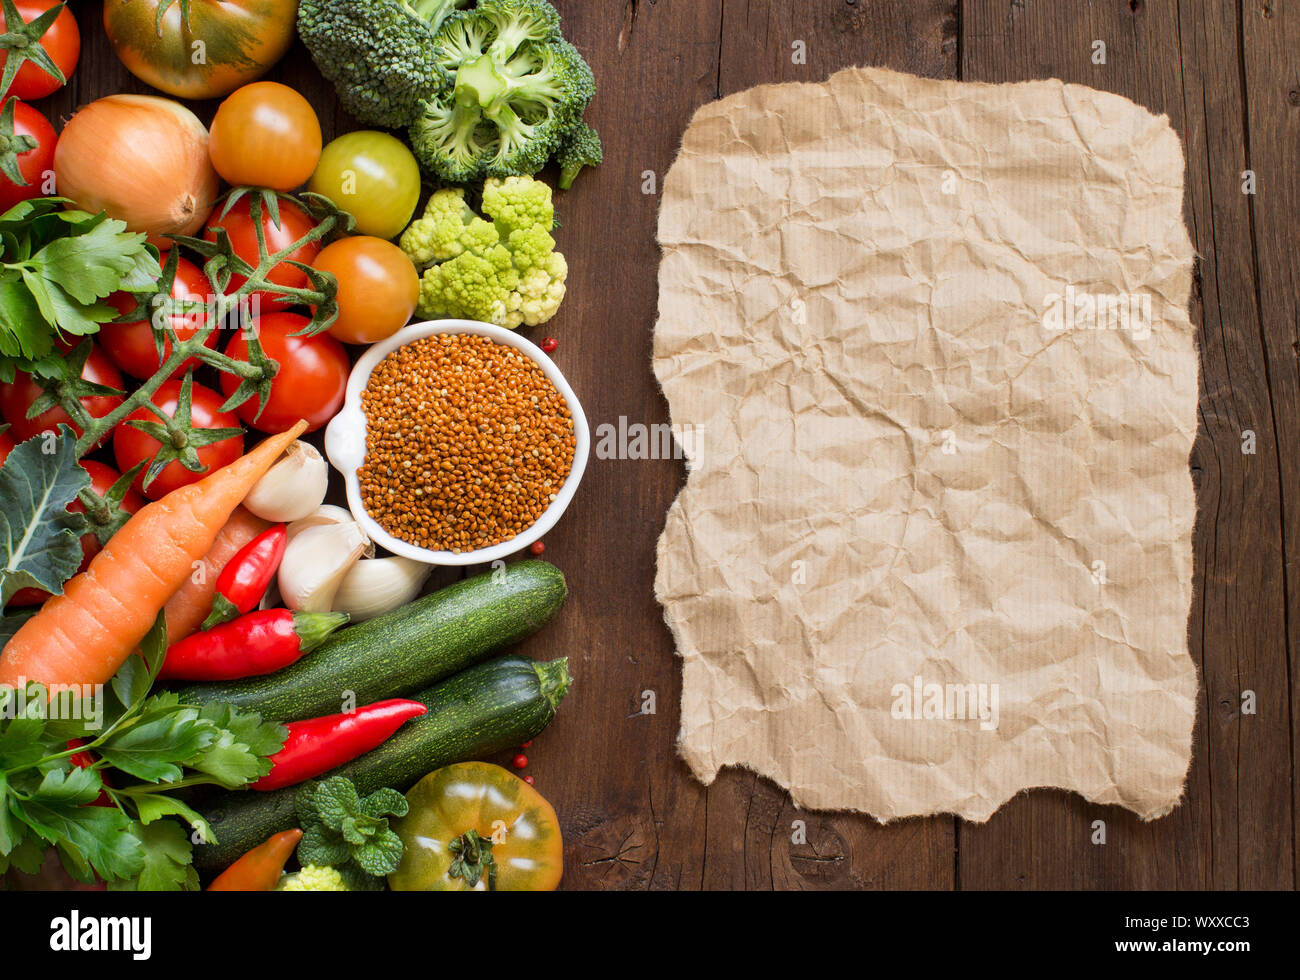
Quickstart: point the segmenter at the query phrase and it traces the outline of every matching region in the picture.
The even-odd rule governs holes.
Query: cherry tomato
[[[309,190],[327,197],[355,217],[359,233],[385,239],[393,238],[401,233],[410,221],[418,201],[421,185],[419,167],[411,151],[399,140],[388,134],[375,131],[357,131],[339,137],[326,146],[309,184]]]
[[[279,433],[291,427],[300,419],[306,419],[310,431],[320,428],[336,414],[343,403],[350,365],[345,348],[327,333],[310,336],[290,336],[308,326],[309,319],[300,315],[280,313],[263,316],[254,321],[253,328],[265,354],[280,366],[272,382],[271,391],[261,415],[257,417],[257,398],[250,398],[235,409],[245,423],[267,433]],[[247,358],[248,346],[244,331],[238,331],[225,352],[238,360]],[[228,398],[237,388],[240,380],[233,375],[221,374],[221,386]]]
[[[22,201],[45,195],[47,175],[52,175],[54,154],[57,138],[55,131],[46,118],[35,109],[20,101],[13,99],[0,103],[0,112],[12,100],[14,107],[13,136],[30,136],[37,142],[35,147],[17,155],[17,164],[19,172],[26,181],[26,186],[13,183],[0,171],[0,215]],[[0,133],[0,138],[6,137],[6,133]]]
[[[100,328],[99,339],[106,353],[120,370],[136,378],[147,379],[157,372],[161,364],[154,342],[154,328],[150,315],[143,319],[127,323],[105,324]],[[171,293],[172,299],[205,302],[211,291],[206,275],[193,263],[181,257]],[[169,316],[170,325],[183,342],[197,333],[202,323],[200,316],[180,313]],[[135,308],[136,301],[129,293],[116,293],[107,299],[123,315]],[[190,356],[169,377],[179,377],[200,361]],[[213,330],[206,339],[204,345],[215,349],[219,331]],[[170,355],[172,349],[171,340],[163,338],[164,356]],[[164,252],[160,261],[165,264],[168,257]]]
[[[32,419],[26,417],[28,409],[44,392],[43,388],[26,373],[16,370],[14,382],[9,385],[0,385],[0,412],[11,427],[8,433],[17,442],[22,442],[44,431],[56,429],[59,424],[67,424],[80,436],[82,431],[59,406],[54,406]],[[120,390],[124,388],[122,376],[110,360],[98,347],[93,347],[81,375],[83,380]],[[81,403],[93,418],[101,418],[109,414],[122,403],[124,397],[95,395],[81,398]]]
[[[81,465],[91,477],[91,488],[97,495],[104,496],[121,476],[115,469],[93,460],[82,460]],[[17,591],[10,600],[10,606],[29,606],[42,603],[51,596],[41,589],[25,588]],[[83,559],[78,571],[83,571],[102,547],[97,536],[93,533],[82,534],[81,541]],[[133,514],[146,503],[133,489],[127,489],[120,506],[125,512]],[[84,512],[85,508],[80,500],[74,500],[66,509],[71,512]]]
[[[221,217],[222,206],[218,205],[209,219],[203,237],[209,241],[216,241],[215,227],[225,229],[237,254],[251,265],[256,267],[259,258],[256,227],[251,217],[251,199],[244,195],[227,214]],[[261,217],[268,253],[273,254],[287,248],[307,234],[316,226],[314,220],[299,207],[287,201],[279,201],[280,223],[278,227],[263,207]],[[272,269],[268,279],[272,283],[293,288],[305,288],[310,285],[306,274],[288,263],[290,259],[311,266],[320,251],[319,242],[312,242],[297,249],[285,260]],[[252,310],[254,314],[286,309],[294,305],[293,301],[264,291],[252,294],[259,305]],[[245,276],[233,275],[228,290],[232,293],[244,285]]]
[[[314,264],[315,269],[332,273],[338,280],[339,317],[328,332],[337,339],[349,344],[370,344],[391,336],[411,319],[419,298],[420,280],[412,262],[400,248],[381,238],[358,236],[339,240],[322,250]]]
[[[64,8],[37,42],[62,72],[66,79],[71,77],[80,56],[81,40],[78,24],[69,6]],[[29,59],[20,67],[8,92],[0,95],[13,95],[25,100],[34,100],[50,95],[65,84]],[[15,0],[16,9],[26,24],[57,5],[58,0]],[[6,63],[7,53],[0,49],[0,73]],[[19,26],[5,22],[7,31],[14,31]]]
[[[289,192],[305,183],[315,170],[321,155],[322,137],[318,117],[308,101],[292,88],[275,82],[256,82],[236,90],[218,108],[210,130],[210,155],[214,168],[230,185],[266,187]]]
[[[169,463],[146,488],[142,486],[145,472],[161,444],[151,436],[128,424],[132,420],[160,421],[156,415],[145,406],[129,415],[113,432],[113,450],[118,465],[124,471],[145,459],[146,465],[133,484],[134,488],[154,501],[174,490],[201,480],[215,470],[228,465],[243,454],[244,440],[242,434],[199,448],[196,455],[207,470],[195,474],[176,461]],[[191,421],[195,429],[237,428],[240,423],[233,413],[219,411],[225,399],[210,389],[194,384],[192,388]],[[152,403],[169,416],[174,416],[178,403],[182,382],[173,380],[164,383],[153,397]]]

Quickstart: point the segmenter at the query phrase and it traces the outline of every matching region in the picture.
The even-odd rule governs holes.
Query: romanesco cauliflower
[[[339,871],[332,867],[306,865],[298,872],[283,876],[277,884],[275,890],[280,891],[349,891]]]
[[[568,266],[550,233],[554,226],[554,207],[550,186],[529,177],[488,178],[483,188],[483,211],[491,220],[476,215],[466,202],[463,188],[441,189],[432,195],[422,217],[415,220],[402,236],[401,246],[421,272],[420,314],[430,317],[443,316],[483,321],[514,329],[522,325],[534,326],[552,319],[565,297]]]

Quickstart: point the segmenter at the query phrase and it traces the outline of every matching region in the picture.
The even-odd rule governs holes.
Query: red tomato
[[[154,342],[154,328],[150,317],[129,323],[104,324],[99,331],[100,342],[116,366],[125,373],[141,379],[150,378],[161,366]],[[205,302],[211,291],[206,275],[194,264],[183,258],[179,262],[171,294],[173,299]],[[182,341],[189,339],[198,331],[201,321],[198,315],[175,314],[170,317],[170,324]],[[129,293],[115,293],[107,299],[123,315],[134,308],[135,300]],[[169,376],[178,377],[199,363],[197,358],[189,357]],[[215,349],[219,332],[215,330],[205,340],[205,345]],[[164,339],[164,354],[169,355],[172,348],[170,340]],[[164,265],[168,259],[165,252],[160,258]]]
[[[279,370],[272,382],[270,395],[261,416],[254,421],[257,411],[257,398],[250,398],[236,409],[245,422],[267,433],[279,433],[291,427],[301,418],[307,420],[310,431],[320,428],[336,414],[343,403],[350,366],[345,349],[341,343],[326,333],[313,336],[289,336],[309,325],[309,319],[301,315],[280,313],[261,317],[254,321],[253,328],[266,355],[279,364]],[[249,351],[244,331],[238,331],[225,352],[232,357],[245,360]],[[229,397],[239,385],[239,379],[224,372],[221,376],[222,389]]]
[[[246,194],[225,216],[221,216],[222,206],[218,206],[209,218],[203,238],[216,242],[216,226],[225,229],[238,256],[255,267],[259,259],[256,225],[250,215],[250,199]],[[263,207],[261,217],[268,253],[273,254],[290,246],[312,230],[317,224],[307,213],[294,204],[281,200],[279,204],[280,226],[276,225]],[[309,279],[303,271],[289,264],[288,258],[311,266],[320,250],[320,242],[313,242],[298,249],[272,270],[268,278],[273,284],[303,289],[309,286]],[[260,302],[260,308],[254,307],[251,314],[287,309],[297,304],[270,293],[260,292],[252,295]],[[227,291],[232,294],[245,283],[245,276],[233,275]]]
[[[9,101],[14,102],[14,136],[31,136],[38,145],[16,156],[19,173],[27,181],[26,185],[15,184],[0,172],[0,215],[22,201],[45,195],[44,184],[48,175],[53,174],[53,160],[57,137],[54,129],[45,117],[35,109],[19,100],[5,100],[0,106],[0,112]]]
[[[157,500],[174,490],[201,480],[212,472],[231,463],[243,454],[243,435],[233,436],[197,450],[198,459],[208,468],[203,472],[193,473],[176,461],[169,463],[145,489],[142,485],[145,473],[160,444],[151,436],[128,424],[131,420],[160,421],[147,407],[142,407],[129,415],[113,432],[113,450],[118,465],[124,472],[144,459],[146,464],[132,485],[151,500]],[[219,411],[225,399],[210,389],[193,384],[191,419],[194,428],[210,429],[237,428],[240,422],[233,413]],[[182,382],[173,380],[164,383],[152,399],[153,404],[169,416],[174,416],[178,403]]]
[[[71,77],[79,58],[81,43],[79,28],[70,7],[65,7],[39,40],[40,46],[63,73],[66,79]],[[28,59],[20,67],[8,92],[0,95],[13,95],[25,100],[35,100],[52,94],[65,84]],[[60,0],[15,0],[15,5],[25,24],[29,23],[56,5]],[[7,61],[7,53],[0,50],[0,72]],[[5,27],[9,31],[17,30],[21,25],[9,24],[6,19]]]
[[[108,466],[93,460],[82,460],[81,465],[91,477],[91,489],[100,496],[105,495],[122,474]],[[50,597],[49,593],[39,589],[25,588],[15,593],[9,605],[26,606],[40,604]],[[86,533],[81,538],[83,558],[78,571],[84,571],[92,559],[102,548],[95,533]],[[125,512],[133,514],[145,504],[144,500],[132,490],[128,489],[121,503],[121,507]],[[80,500],[75,500],[66,509],[71,512],[83,513],[85,509]]]
[[[60,407],[54,406],[31,420],[26,417],[28,409],[44,392],[43,388],[23,372],[17,370],[13,384],[0,386],[0,412],[11,427],[8,432],[16,442],[22,442],[46,430],[55,430],[60,423],[68,424],[80,437],[82,431]],[[81,375],[82,379],[119,390],[123,390],[123,378],[113,364],[98,347],[94,347],[88,357]],[[109,414],[123,402],[123,396],[91,396],[82,398],[81,403],[92,417],[101,418]]]
[[[16,445],[8,430],[0,433],[0,465],[3,465],[9,454],[16,446]]]

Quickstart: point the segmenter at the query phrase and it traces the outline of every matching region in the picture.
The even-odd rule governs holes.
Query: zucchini
[[[505,656],[468,669],[414,697],[429,708],[428,714],[408,722],[381,747],[321,777],[342,775],[352,780],[363,797],[385,786],[404,791],[428,773],[451,763],[471,760],[519,745],[540,733],[549,724],[571,683],[566,658],[542,664],[517,656]],[[198,807],[211,826],[218,843],[194,848],[194,864],[204,873],[222,869],[269,837],[296,825],[296,786],[266,793],[245,790],[221,792]]]
[[[345,709],[344,696],[350,691],[357,706],[421,690],[539,631],[556,613],[568,594],[562,572],[547,562],[529,560],[468,578],[394,611],[343,630],[290,667],[272,674],[236,682],[206,683],[180,690],[181,703],[196,705],[221,703],[260,713],[264,719],[285,722],[337,713]]]

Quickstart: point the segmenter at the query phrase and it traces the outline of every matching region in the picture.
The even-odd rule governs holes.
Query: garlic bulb
[[[361,559],[351,567],[335,595],[331,609],[348,613],[354,623],[369,619],[402,606],[415,599],[432,570],[430,565],[403,557]]]
[[[318,525],[301,530],[287,546],[278,572],[278,585],[285,605],[294,611],[330,612],[335,595],[344,578],[369,546],[369,541],[356,522],[344,523]]]
[[[292,443],[286,451],[255,485],[243,502],[244,507],[256,516],[277,523],[287,523],[308,517],[321,506],[328,488],[328,470],[326,462],[317,450],[306,442],[299,440]]]
[[[353,522],[353,517],[347,509],[336,505],[325,504],[318,507],[310,514],[289,524],[286,530],[286,541],[290,542],[303,530],[312,527]]]

